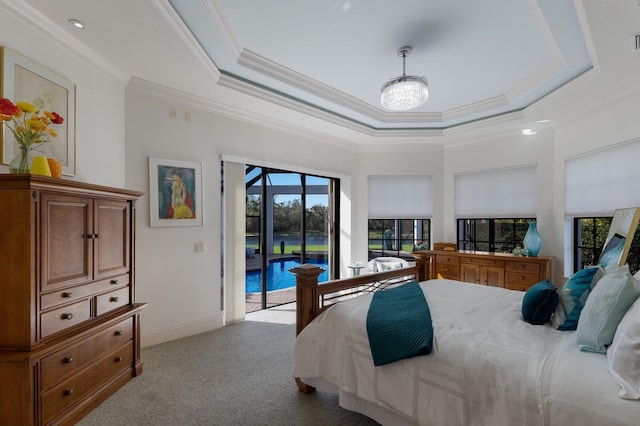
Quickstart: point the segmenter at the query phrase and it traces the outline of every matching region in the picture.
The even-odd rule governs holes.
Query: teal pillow
[[[528,289],[523,298],[522,307],[522,314],[524,321],[534,325],[541,325],[549,322],[559,302],[559,297],[555,287],[549,280],[545,280],[534,285]]]
[[[592,288],[594,288],[598,280],[604,275],[604,270],[599,266],[595,266],[589,268],[583,269],[575,273],[565,284],[559,294],[559,303],[554,313],[552,320],[552,326],[559,330],[575,330],[582,310]]]
[[[630,275],[628,265],[620,266],[615,264],[606,268],[605,275],[598,283],[589,296],[581,313],[577,328],[577,342],[581,351],[606,353],[606,347],[612,343],[618,325],[629,308],[638,297],[640,293],[640,282]]]

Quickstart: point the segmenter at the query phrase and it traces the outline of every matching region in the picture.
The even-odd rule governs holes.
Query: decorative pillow
[[[379,272],[388,271],[402,268],[404,263],[400,262],[378,262],[376,263],[377,271]]]
[[[637,298],[640,293],[640,282],[630,275],[628,265],[620,266],[614,264],[606,268],[606,273],[589,295],[580,316],[577,328],[577,342],[581,351],[605,353],[606,347],[612,343],[617,326],[629,308]]]
[[[618,326],[612,343],[607,352],[607,362],[610,372],[622,388],[618,395],[622,398],[627,399],[640,399],[640,299],[637,299],[626,313]]]
[[[522,307],[522,314],[524,321],[536,325],[541,325],[549,322],[559,302],[559,297],[555,287],[549,280],[545,280],[534,285],[528,289],[523,298]]]
[[[604,269],[599,266],[595,266],[589,268],[583,269],[575,273],[565,284],[559,294],[559,303],[552,318],[552,326],[559,330],[576,330],[580,315],[591,289],[594,288],[598,280],[604,275]]]

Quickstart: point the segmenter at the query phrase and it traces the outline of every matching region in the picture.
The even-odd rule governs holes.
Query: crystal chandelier
[[[398,49],[398,56],[403,57],[403,72],[402,76],[391,79],[382,86],[381,93],[381,104],[385,109],[393,111],[406,111],[417,107],[423,104],[428,98],[428,83],[425,77],[411,76],[407,76],[405,72],[406,58],[411,51],[411,47],[405,46]]]

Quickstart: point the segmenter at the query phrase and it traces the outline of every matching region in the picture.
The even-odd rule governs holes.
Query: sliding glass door
[[[295,301],[295,280],[289,269],[300,264],[309,263],[317,264],[325,270],[320,279],[325,281],[334,276],[334,268],[337,250],[336,234],[333,230],[337,221],[335,195],[338,182],[333,179],[274,169],[246,166],[247,216],[246,242],[247,252],[247,264],[246,287],[247,296],[246,311],[249,312]]]

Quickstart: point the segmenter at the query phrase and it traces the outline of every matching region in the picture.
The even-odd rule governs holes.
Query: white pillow
[[[383,271],[388,271],[402,268],[403,266],[402,262],[377,262],[377,267],[378,271],[382,272]]]
[[[612,343],[607,352],[607,361],[608,367],[612,375],[622,388],[618,395],[625,399],[640,399],[640,300],[638,298],[628,310],[621,321],[618,326]]]
[[[611,265],[606,268],[605,276],[600,279],[589,295],[580,314],[577,330],[577,342],[581,351],[604,353],[608,351],[606,347],[612,343],[617,327],[630,306],[637,299],[640,292],[640,282],[630,275],[628,265],[621,266]]]

